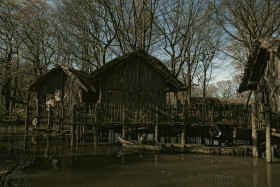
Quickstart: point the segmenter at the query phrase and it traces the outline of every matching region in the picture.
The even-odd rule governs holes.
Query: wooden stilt
[[[271,161],[271,111],[269,105],[268,105],[266,106],[265,107],[265,117],[266,133],[266,160],[269,164]]]
[[[122,116],[123,120],[122,118],[123,125],[122,130],[122,138],[126,139],[127,138],[126,127],[127,129],[126,124],[126,108],[123,104],[122,111]]]
[[[257,139],[257,123],[256,125],[257,121],[257,103],[253,102],[255,103],[252,103],[251,121],[252,125],[252,156],[253,156],[257,157],[258,155]]]
[[[186,122],[187,118],[186,106],[186,102],[184,102],[183,107],[183,123],[181,137],[181,144],[184,145],[185,145],[186,141],[185,139],[186,133],[186,124],[187,120]]]
[[[158,106],[156,106],[155,121],[155,138],[154,136],[155,141],[154,139],[155,143],[157,143],[158,145],[159,141],[159,123],[158,119],[159,121],[158,110]]]
[[[236,146],[237,142],[236,138],[237,136],[237,127],[235,126],[233,126],[233,144],[235,144]]]
[[[29,104],[30,96],[30,92],[28,92],[28,95],[26,107],[25,120],[25,132],[27,132],[29,127],[29,117],[28,119],[29,115]]]
[[[96,123],[93,127],[93,131],[94,141],[94,145],[98,145],[98,130],[97,125]]]
[[[74,108],[73,110],[71,120],[71,145],[74,145],[76,142],[76,113]]]
[[[36,128],[40,128],[40,113],[41,115],[40,108],[41,110],[40,106],[39,102],[40,104],[39,97],[38,93],[37,92],[36,106],[36,115],[37,121]]]
[[[79,124],[77,124],[77,129],[76,138],[77,142],[79,142],[81,137],[81,131],[80,133],[81,129],[81,125]]]
[[[204,128],[202,126],[200,130],[201,130],[200,137],[201,135],[201,144],[205,144],[205,139],[204,132]]]
[[[29,108],[28,103],[26,107],[25,121],[25,132],[27,132],[29,128],[29,117],[28,119],[29,115]]]
[[[48,129],[50,129],[52,125],[52,111],[51,107],[49,107],[48,116]]]

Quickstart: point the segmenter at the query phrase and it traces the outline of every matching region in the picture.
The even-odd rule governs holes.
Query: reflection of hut
[[[88,105],[94,103],[94,92],[93,88],[89,85],[88,80],[88,75],[87,73],[70,68],[63,65],[57,65],[56,67],[47,72],[42,76],[40,77],[30,86],[29,91],[38,93],[37,94],[39,109],[39,114],[41,114],[48,110],[50,107],[56,110],[58,109],[57,113],[63,112],[62,116],[63,115],[68,115],[72,112],[74,104],[84,104]],[[59,109],[63,108],[63,110]]]
[[[138,50],[136,51],[117,58],[107,63],[99,69],[92,73],[91,80],[99,94],[99,103],[116,103],[149,104],[147,103],[161,105],[166,104],[166,92],[175,92],[182,90],[183,84],[167,69],[163,63],[154,57],[151,56],[143,50]]]
[[[279,87],[280,77],[280,40],[276,38],[271,38],[269,39],[260,39],[256,40],[254,48],[251,54],[250,54],[248,63],[246,65],[245,72],[238,90],[240,93],[244,91],[251,90],[255,90],[255,98],[256,104],[253,104],[252,132],[253,144],[256,139],[256,122],[260,126],[265,125],[266,131],[266,158],[269,163],[271,160],[270,150],[271,150],[270,140],[271,132],[271,126],[279,130],[279,101],[280,91]],[[257,120],[253,119],[257,118]]]

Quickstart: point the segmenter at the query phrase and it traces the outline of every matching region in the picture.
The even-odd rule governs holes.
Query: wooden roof
[[[52,69],[48,71],[37,79],[36,81],[31,84],[28,90],[36,92],[41,85],[46,83],[48,80],[48,79],[52,78],[52,74],[53,75],[59,71],[63,71],[66,75],[72,78],[84,91],[89,92],[87,91],[91,91],[94,89],[90,86],[89,81],[89,74],[85,72],[78,70],[76,70],[67,66],[59,64]]]
[[[116,58],[108,62],[100,68],[94,71],[90,76],[91,81],[99,80],[97,79],[104,73],[118,65],[122,64],[134,58],[135,57],[139,56],[145,59],[147,63],[151,65],[157,72],[165,78],[167,82],[174,86],[178,91],[181,90],[185,90],[184,85],[184,84],[175,77],[161,61],[154,57],[148,54],[146,51],[140,49],[135,51]]]
[[[245,65],[244,74],[242,78],[241,83],[239,86],[238,92],[240,93],[244,91],[251,90],[256,90],[257,88],[258,83],[263,75],[267,62],[269,59],[270,53],[274,52],[279,54],[280,50],[280,39],[273,37],[272,38],[266,39],[257,39],[255,42],[253,50],[250,55],[247,64]]]

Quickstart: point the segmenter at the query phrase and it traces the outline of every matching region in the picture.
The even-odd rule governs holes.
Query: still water
[[[6,186],[46,186],[50,187],[61,186],[102,186],[106,187],[129,186],[139,186],[143,187],[148,186],[221,186],[280,186],[280,163],[266,164],[265,160],[261,158],[255,159],[251,157],[216,156],[184,154],[135,154],[119,156],[117,154],[121,148],[120,146],[113,146],[103,145],[93,146],[91,137],[87,137],[81,142],[75,146],[71,147],[69,135],[37,135],[30,133],[25,135],[22,127],[12,126],[0,126],[0,161],[7,160],[12,160],[18,163],[18,167],[8,177],[9,181],[7,181]]]

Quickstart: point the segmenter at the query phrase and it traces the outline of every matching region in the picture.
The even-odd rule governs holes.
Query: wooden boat
[[[118,141],[122,144],[123,151],[127,154],[130,152],[145,152],[160,153],[158,152],[165,153],[192,153],[199,154],[220,155],[242,155],[247,156],[251,155],[252,151],[252,147],[250,145],[234,146],[220,147],[222,146],[208,146],[200,144],[184,144],[186,145],[178,144],[173,144],[171,143],[167,144],[163,144],[161,143],[152,145],[146,144],[142,144],[137,141],[130,140],[126,140],[120,137],[118,137]]]
[[[122,144],[123,149],[128,150],[135,152],[160,152],[162,150],[162,146],[159,144],[152,145],[146,144],[142,144],[137,141],[126,140],[120,137],[118,137],[118,141]]]

